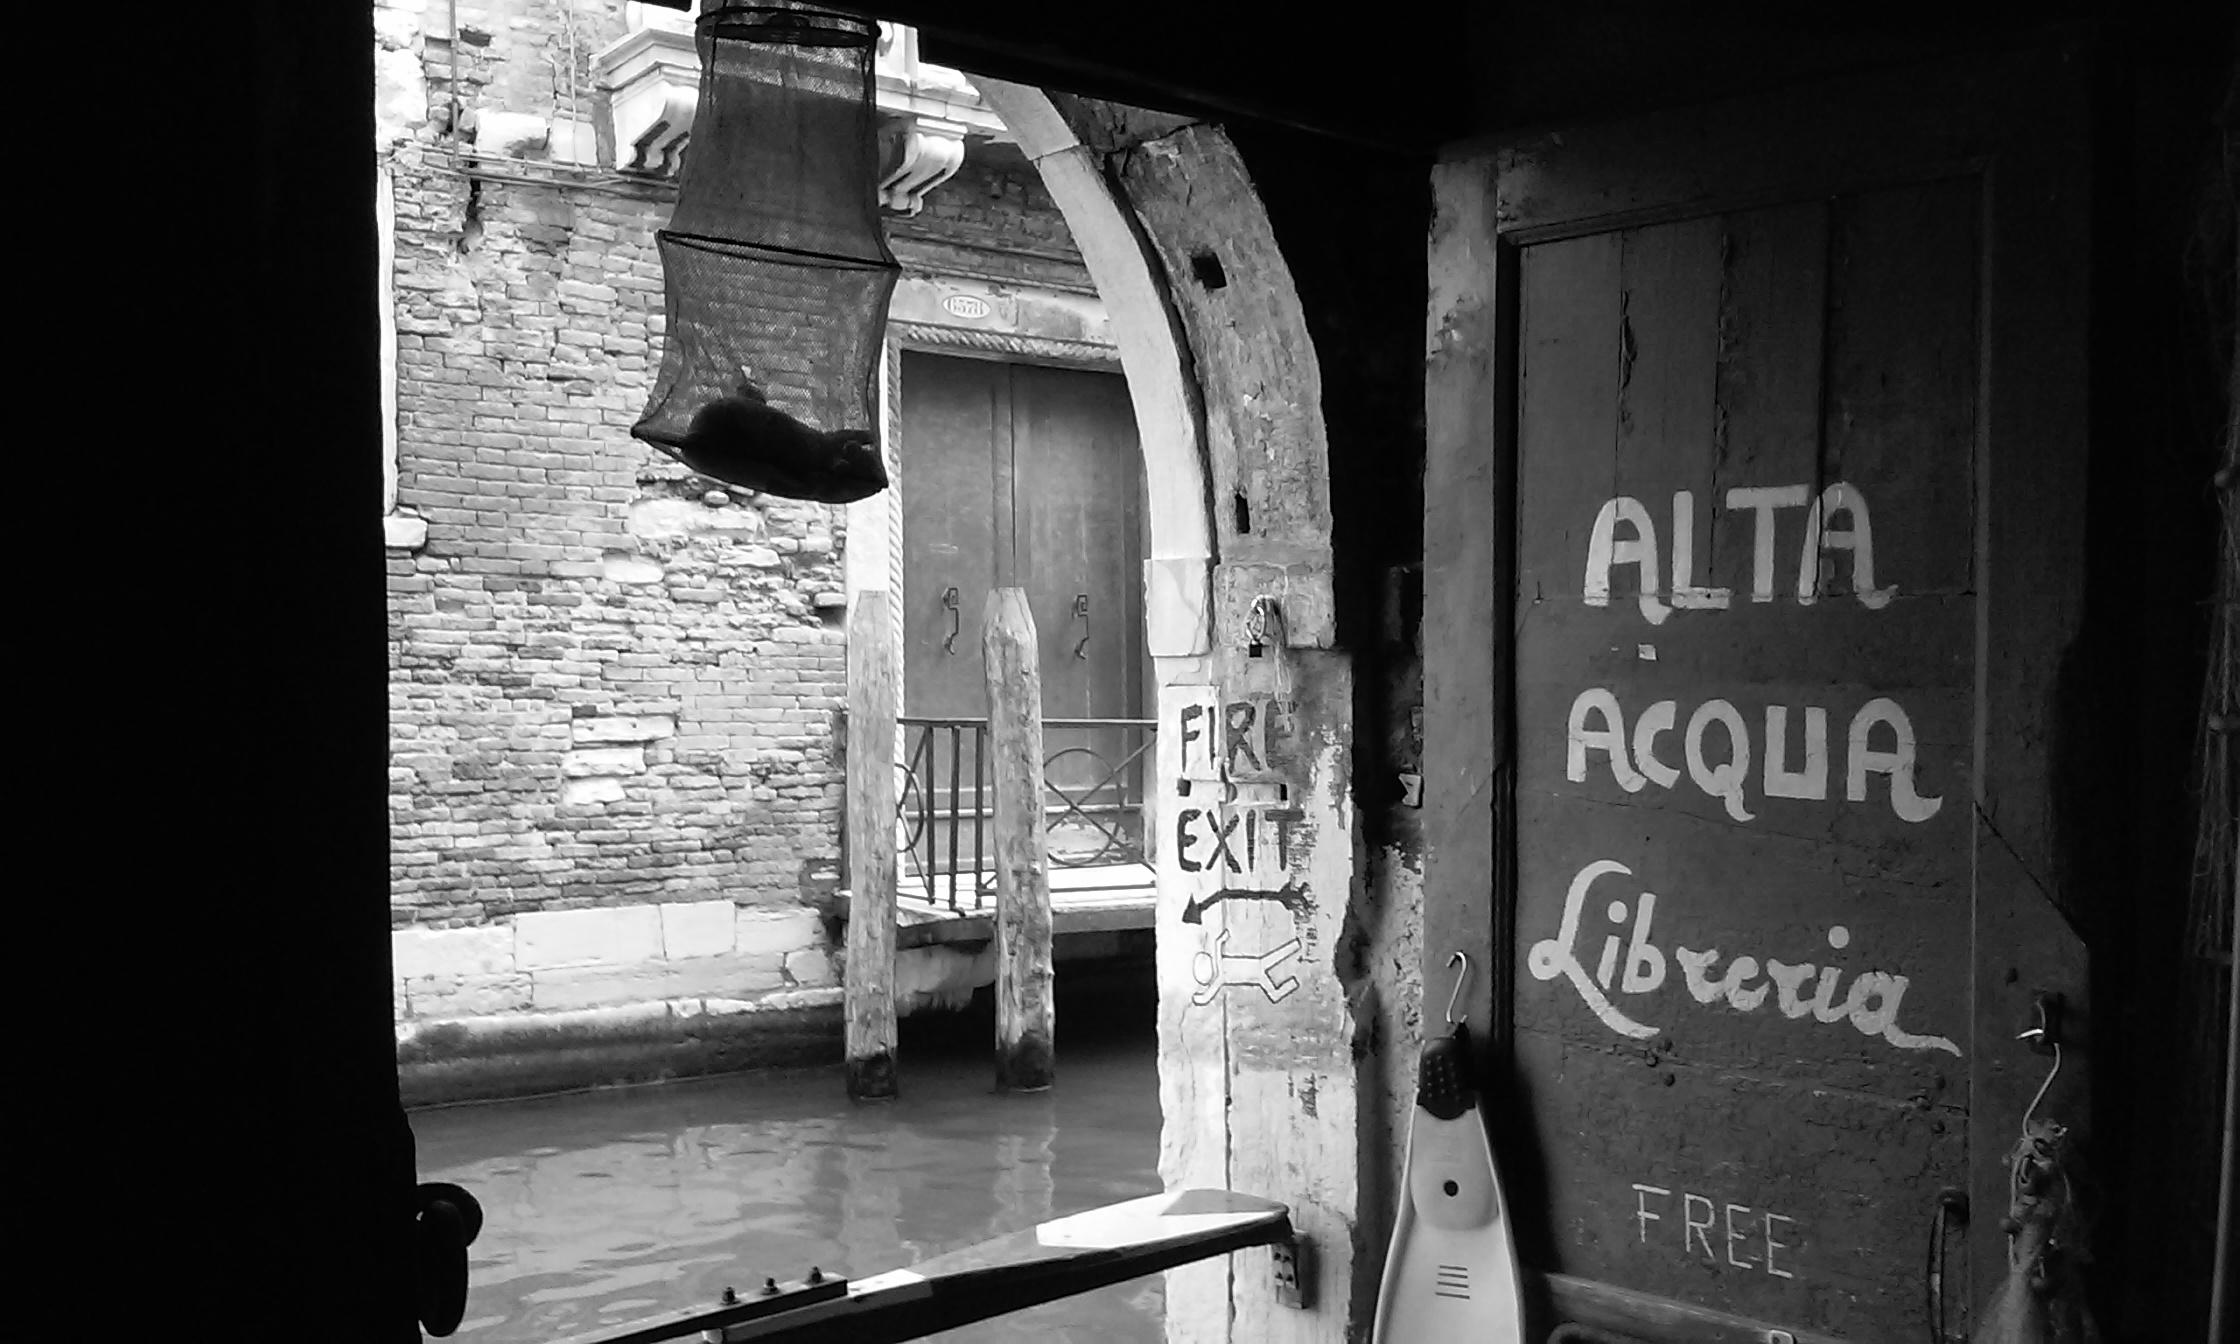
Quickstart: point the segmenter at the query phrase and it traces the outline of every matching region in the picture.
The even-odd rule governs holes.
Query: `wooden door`
[[[904,561],[905,715],[978,720],[987,712],[979,631],[989,590],[1010,579],[1013,544],[1009,508],[1012,435],[1009,402],[1009,366],[990,361],[948,358],[907,352],[903,356],[902,428],[898,467],[903,515]]]
[[[979,626],[989,588],[1013,584],[1025,588],[1037,627],[1045,720],[1109,720],[1139,718],[1144,695],[1142,466],[1125,381],[1113,374],[908,352],[903,360],[901,467],[905,555],[906,715],[978,720],[987,713]],[[1140,771],[1109,777],[1140,741],[1135,730],[1054,726],[1044,732],[1054,806],[1072,799],[1084,813],[1053,817],[1053,851],[1093,853],[1104,848],[1095,819],[1134,828],[1128,807],[1140,801]],[[952,756],[944,738],[928,758],[939,790],[948,788]],[[973,797],[973,764],[968,754],[955,768],[959,787]]]
[[[1514,1071],[1496,1125],[1528,1233],[1526,1260],[1552,1273],[1566,1315],[1643,1328],[1685,1306],[1826,1338],[1922,1339],[1936,1317],[1954,1340],[2003,1272],[2004,1160],[2048,1063],[2016,1041],[2038,989],[2082,997],[2083,949],[2053,907],[2061,839],[2051,831],[2053,669],[2074,628],[2081,577],[2084,143],[2078,82],[2058,55],[1825,85],[1772,98],[1513,142],[1441,170],[1453,285],[1488,299],[1463,328],[1483,358],[1433,362],[1430,620],[1475,601],[1493,647],[1432,646],[1429,728],[1503,783],[1479,850],[1465,797],[1444,804],[1460,845],[1431,875],[1497,893],[1485,919],[1504,973],[1494,1007]],[[1945,1191],[1972,1196],[1974,1222],[1938,1224]],[[1431,921],[1432,939],[1468,939],[1468,916]],[[2081,1091],[2048,1096],[2060,1118],[2081,1124]]]
[[[1045,717],[1055,719],[1110,719],[1138,717],[1142,703],[1142,463],[1124,379],[1114,375],[1036,366],[1010,366],[1013,397],[1013,518],[1018,582],[1028,590],[1040,637]]]
[[[1080,726],[1081,722],[1141,718],[1146,660],[1143,643],[1141,460],[1124,380],[1113,375],[1016,365],[1013,370],[1015,451],[1013,475],[1019,582],[1027,589],[1038,626],[1045,724],[1046,777],[1051,788],[1049,846],[1055,862],[1083,865],[1128,861],[1140,844],[1146,734],[1138,728]]]

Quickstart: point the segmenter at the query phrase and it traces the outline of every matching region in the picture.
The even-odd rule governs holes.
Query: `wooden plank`
[[[1793,1344],[1846,1344],[1835,1336],[1780,1327],[1768,1322],[1708,1310],[1672,1299],[1567,1275],[1550,1274],[1531,1276],[1561,1320],[1656,1340],[1661,1344],[1762,1344],[1771,1339],[1786,1337]]]
[[[1220,651],[1223,723],[1253,698],[1287,687],[1294,709],[1268,741],[1269,763],[1289,783],[1194,786],[1190,801],[1204,800],[1239,822],[1231,852],[1241,870],[1277,874],[1289,893],[1282,899],[1256,899],[1252,888],[1199,909],[1192,925],[1187,904],[1157,940],[1194,949],[1189,982],[1161,984],[1161,996],[1188,986],[1190,1003],[1218,1000],[1224,1020],[1224,1097],[1213,1112],[1229,1130],[1226,1185],[1283,1196],[1301,1233],[1317,1250],[1304,1274],[1313,1311],[1281,1306],[1270,1275],[1234,1273],[1229,1288],[1230,1319],[1250,1325],[1236,1334],[1260,1344],[1327,1344],[1336,1320],[1365,1317],[1369,1299],[1354,1245],[1363,1199],[1360,1093],[1362,1040],[1345,984],[1332,970],[1330,953],[1348,938],[1355,833],[1346,768],[1353,750],[1344,717],[1353,701],[1350,661],[1337,652],[1299,651],[1277,655],[1256,657],[1234,646]],[[1293,836],[1270,863],[1264,838],[1257,857],[1232,853],[1254,811],[1253,792],[1285,788]],[[1231,867],[1203,838],[1189,849],[1208,866]],[[1177,825],[1175,849],[1183,849],[1184,828]]]
[[[1906,569],[1901,582],[1892,572],[1871,576],[1875,585],[1896,583],[1893,605],[1947,602],[1972,596],[1974,436],[1977,420],[1982,177],[1972,176],[1844,195],[1833,200],[1826,240],[1827,305],[1824,406],[1816,484],[1873,480],[1869,519],[1875,549]],[[1829,548],[1820,554],[1819,599],[1841,610],[1861,586],[1857,554]]]
[[[1184,814],[1220,795],[1176,766],[1186,726],[1216,722],[1220,706],[1210,659],[1161,658],[1157,706],[1160,789],[1152,796],[1153,824],[1161,839],[1152,852],[1158,875],[1154,951],[1158,996],[1159,1176],[1166,1187],[1233,1186],[1228,1073],[1229,1036],[1225,994],[1202,1005],[1194,1001],[1207,940],[1202,928],[1182,921],[1191,897],[1191,876],[1180,867],[1174,836]],[[1208,1262],[1171,1271],[1165,1277],[1166,1344],[1227,1344],[1231,1316],[1230,1265]]]
[[[1041,674],[1036,627],[1024,588],[1002,587],[990,592],[984,617],[984,642],[993,800],[991,826],[997,886],[997,1084],[1003,1090],[1033,1091],[1048,1088],[1054,1079],[1054,1018],[1051,897],[1049,889],[1041,717]]]
[[[1141,865],[1125,864],[1093,868],[1049,870],[1053,935],[1152,928],[1155,920],[1156,890],[1151,870]],[[996,910],[992,900],[980,908],[950,909],[944,896],[929,895],[919,880],[907,877],[897,886],[897,948],[986,941],[994,937]],[[843,891],[835,904],[819,907],[825,914],[846,920],[849,894]],[[979,880],[970,876],[961,885],[969,889]]]
[[[851,1286],[845,1278],[824,1275],[819,1269],[816,1281],[792,1280],[781,1283],[769,1277],[762,1289],[726,1288],[723,1301],[716,1308],[685,1308],[562,1341],[554,1344],[654,1344],[691,1337],[710,1338],[727,1329],[741,1330],[750,1324],[777,1319],[797,1319],[796,1314],[818,1304],[844,1302]]]
[[[1147,892],[1155,887],[1156,877],[1148,865],[1122,863],[1118,864],[1072,867],[1054,867],[1051,871],[1051,884],[1055,899],[1059,893],[1140,890]]]
[[[2048,53],[2002,115],[2010,136],[1987,167],[1978,468],[1975,778],[1974,1025],[1970,1067],[1971,1120],[1969,1262],[1975,1301],[1985,1300],[2007,1273],[2006,1241],[1999,1224],[2009,1194],[2007,1158],[2049,1062],[2014,1039],[2030,1022],[2033,997],[2042,990],[2063,995],[2073,1024],[2090,1023],[2088,949],[2062,912],[2096,896],[2113,915],[2134,892],[2064,890],[2064,879],[2087,870],[2088,831],[2116,813],[2109,781],[2079,767],[2086,753],[2058,748],[2090,734],[2097,706],[2062,702],[2073,681],[2084,608],[2090,365],[2088,346],[2094,177],[2089,63]],[[2089,1153],[2093,1054],[2074,1038],[2039,1113],[2072,1127],[2071,1139]]]
[[[1077,934],[1154,928],[1154,907],[1148,895],[1145,899],[1107,907],[1053,909],[1052,932],[1054,939]],[[897,930],[896,945],[900,948],[987,942],[995,937],[996,919],[991,915],[954,916],[904,925]]]
[[[1052,893],[1053,920],[1062,921],[1069,915],[1101,911],[1148,911],[1154,900],[1154,890],[1148,886]],[[935,901],[906,892],[898,902],[898,921],[903,925],[936,923],[940,921],[980,917],[993,918],[996,908],[994,901],[953,910],[944,901]]]
[[[1516,535],[1516,634],[1520,641],[1558,610],[1567,610],[1581,600],[1584,562],[1602,505],[1618,490],[1618,405],[1628,346],[1619,277],[1623,235],[1612,232],[1531,247],[1521,254],[1517,416],[1519,424],[1518,491],[1528,510]],[[1642,597],[1639,567],[1613,565],[1608,593],[1611,612],[1635,611]]]
[[[1715,395],[1713,470],[1702,500],[1711,534],[1704,542],[1704,585],[1729,588],[1738,603],[1754,601],[1759,521],[1753,509],[1731,506],[1726,497],[1729,487],[1817,480],[1824,421],[1822,392],[1828,283],[1828,201],[1819,198],[1729,213],[1722,217],[1724,250]]]
[[[846,819],[851,887],[844,997],[847,1086],[850,1097],[858,1101],[891,1098],[899,1091],[894,1058],[897,1028],[893,989],[896,918],[896,829],[897,787],[893,767],[900,656],[887,592],[875,589],[858,595],[848,621],[848,768],[846,784]]]
[[[1133,719],[1142,716],[1142,588],[1138,509],[1144,472],[1125,380],[1112,374],[1019,365],[1013,369],[1014,509],[1019,554],[1018,583],[1027,589],[1040,626],[1046,736],[1060,720]],[[1049,781],[1077,793],[1100,782],[1104,771],[1080,754],[1057,749],[1085,745],[1116,761],[1124,751],[1125,732],[1101,724],[1056,740]],[[1075,615],[1076,597],[1089,598],[1086,618]]]
[[[1620,247],[1618,289],[1621,304],[1613,494],[1638,499],[1658,532],[1660,600],[1677,614],[1715,600],[1707,565],[1708,538],[1698,513],[1715,509],[1716,370],[1719,366],[1723,220],[1709,216],[1670,225],[1626,230],[1616,235]],[[1679,507],[1678,492],[1688,494],[1688,508]],[[1690,546],[1680,549],[1683,529]]]
[[[983,607],[990,586],[996,544],[990,490],[997,416],[1008,418],[1007,385],[1002,365],[911,350],[900,352],[902,460],[897,465],[904,551],[901,573],[907,672],[905,691],[909,714],[967,720],[978,713],[983,693],[973,634],[961,621]],[[944,740],[933,776],[946,781],[948,765]],[[955,617],[942,601],[951,586],[959,590]]]
[[[1078,895],[1105,892],[1148,892],[1156,886],[1153,870],[1142,864],[1063,866],[1054,863],[1049,870],[1053,902],[1060,904]],[[902,902],[938,903],[942,909],[947,910],[948,874],[935,874],[931,889],[922,877],[907,873],[900,879],[898,889]],[[993,868],[959,872],[959,901],[968,907],[973,892],[992,890]]]
[[[996,588],[1016,585],[1020,582],[1017,518],[1017,464],[1015,380],[1019,366],[1008,364],[993,365],[996,380],[991,407],[990,510],[993,525],[991,583]]]
[[[1597,231],[1927,177],[1973,172],[2027,121],[2012,109],[2041,102],[2046,79],[2067,77],[2077,66],[2075,52],[2049,49],[1990,59],[1977,52],[1896,70],[1843,76],[1758,95],[1681,108],[1634,118],[1478,143],[1474,152],[1498,164],[1502,232],[1519,245],[1592,228]]]
[[[1217,126],[1190,126],[1167,138],[1173,152],[1133,154],[1114,162],[1117,184],[1142,221],[1144,235],[1172,276],[1194,277],[1208,255],[1219,263],[1223,280],[1218,286],[1192,280],[1170,286],[1167,296],[1185,332],[1202,400],[1217,549],[1225,565],[1262,560],[1285,563],[1328,553],[1331,521],[1328,474],[1319,468],[1327,453],[1317,349],[1300,306],[1296,284],[1241,154]],[[1286,602],[1287,632],[1293,643],[1327,647],[1332,636],[1326,621],[1309,616],[1319,604]]]
[[[1506,620],[1511,571],[1507,504],[1513,483],[1505,433],[1502,260],[1496,243],[1494,185],[1489,161],[1442,162],[1434,170],[1435,215],[1428,268],[1432,294],[1427,335],[1424,609],[1420,628],[1424,663],[1423,788],[1425,869],[1421,985],[1446,985],[1450,954],[1463,950],[1481,967],[1499,968],[1508,956],[1495,951],[1496,929],[1505,923],[1492,896],[1501,888],[1496,852],[1496,813],[1509,779]],[[1496,1016],[1507,999],[1496,973],[1473,976],[1460,1007],[1481,1042],[1498,1038]]]
[[[1581,564],[1597,511],[1615,487],[1618,383],[1625,353],[1618,304],[1621,239],[1611,234],[1522,250],[1517,255],[1513,417],[1519,427],[1505,468],[1515,482],[1519,510],[1507,544],[1515,558],[1506,575],[1509,637],[1498,650],[1511,693],[1506,707],[1512,807],[1496,835],[1513,897],[1495,924],[1505,988],[1496,1012],[1508,1026],[1511,1069],[1528,1075],[1537,1068],[1525,1005],[1534,986],[1526,951],[1539,930],[1526,911],[1536,899],[1527,841],[1519,820],[1536,809],[1532,725],[1546,714],[1531,704],[1531,687],[1520,675],[1521,648],[1548,620],[1552,605],[1578,601]],[[1491,1130],[1508,1184],[1520,1261],[1564,1268],[1555,1220],[1545,1212],[1557,1196],[1558,1177],[1545,1162],[1547,1139],[1543,1108],[1509,1104],[1493,1108]],[[1611,599],[1630,611],[1640,595],[1620,586]]]
[[[1182,1265],[1292,1238],[1293,1230],[1286,1205],[1225,1190],[1191,1189],[1148,1196],[1053,1219],[898,1270],[849,1281],[836,1290],[830,1282],[784,1284],[780,1296],[790,1309],[772,1311],[753,1300],[697,1313],[675,1314],[582,1337],[568,1344],[646,1344],[695,1336],[704,1329],[727,1344],[895,1344]]]

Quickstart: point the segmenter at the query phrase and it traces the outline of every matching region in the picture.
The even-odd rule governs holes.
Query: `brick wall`
[[[721,895],[760,901],[793,900],[831,866],[841,785],[831,753],[830,710],[842,697],[840,510],[771,499],[735,499],[629,437],[658,359],[662,293],[651,237],[666,203],[559,188],[466,182],[415,163],[408,149],[397,160],[398,503],[429,523],[425,548],[391,555],[394,902],[399,923],[464,923],[530,910]]]
[[[844,510],[727,492],[629,437],[661,357],[663,289],[653,234],[670,212],[668,192],[467,180],[438,156],[450,57],[441,4],[382,6],[385,112],[394,185],[398,510],[426,521],[425,545],[389,552],[394,923],[401,931],[490,925],[538,912],[721,900],[781,912],[836,882],[843,789],[832,722],[844,699]],[[914,267],[1087,289],[1077,252],[1031,167],[1014,154],[973,157],[916,221],[898,222],[898,249]],[[460,8],[462,96],[467,106],[553,114],[553,61],[569,59],[558,4],[514,0]],[[622,6],[573,6],[579,56],[623,33]],[[461,1011],[537,1006],[507,993],[448,1004]],[[823,969],[786,963],[781,985],[818,983]],[[443,993],[412,1000],[414,1015],[442,1010]]]
[[[1014,147],[989,146],[970,152],[956,174],[930,194],[918,216],[889,220],[890,245],[905,266],[918,270],[1034,284],[1086,293],[1094,292],[1077,248],[1056,205],[1034,169]]]
[[[554,0],[462,0],[457,9],[456,65],[461,105],[589,119],[594,101],[593,53],[629,32],[623,0],[579,0],[565,5]],[[449,0],[376,0],[380,8],[417,14],[427,38],[427,71],[441,98],[447,98],[452,75]]]

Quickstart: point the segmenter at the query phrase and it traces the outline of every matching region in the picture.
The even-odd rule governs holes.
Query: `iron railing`
[[[958,911],[987,908],[994,896],[992,815],[993,783],[986,720],[901,716],[897,788],[898,858],[931,900]],[[1151,781],[1154,719],[1047,719],[1043,721],[1045,808],[1048,856],[1053,868],[1074,868],[1149,863],[1143,809]]]

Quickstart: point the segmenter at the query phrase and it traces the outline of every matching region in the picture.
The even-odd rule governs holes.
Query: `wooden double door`
[[[904,545],[905,716],[978,721],[987,715],[980,625],[991,588],[1023,587],[1036,623],[1045,721],[1141,719],[1147,682],[1142,583],[1145,531],[1142,460],[1125,380],[1113,373],[906,351],[902,357],[900,468]],[[1045,734],[1055,806],[1077,797],[1090,814],[1132,826],[1124,805],[1140,802],[1140,769],[1112,774],[1139,745],[1139,729],[1050,727]],[[948,797],[951,759],[945,737],[916,771],[918,785]],[[967,754],[956,771],[961,791],[973,791],[973,762]],[[1054,833],[1082,827],[1079,816],[1054,818]]]

